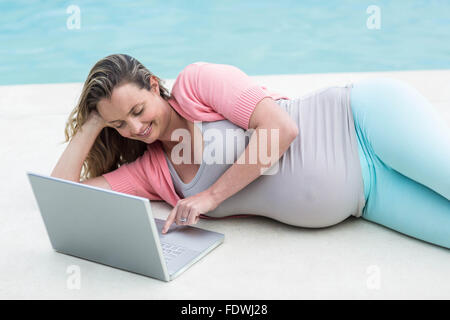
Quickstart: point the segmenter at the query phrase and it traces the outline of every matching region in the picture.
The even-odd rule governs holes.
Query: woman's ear
[[[153,75],[150,78],[150,82],[151,92],[156,94],[159,95],[160,95],[159,85],[158,82],[157,78]]]

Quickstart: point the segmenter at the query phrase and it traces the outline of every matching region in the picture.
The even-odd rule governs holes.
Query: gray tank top
[[[333,225],[342,221],[352,215],[357,217],[361,216],[365,202],[362,173],[360,166],[356,136],[350,102],[351,84],[344,87],[336,86],[325,88],[293,100],[276,100],[277,105],[288,113],[298,126],[299,134],[279,160],[272,168],[235,194],[221,203],[216,209],[204,214],[211,217],[220,217],[243,214],[258,215],[268,217],[290,225],[315,228]],[[182,182],[164,151],[176,192],[183,199],[208,189],[238,158],[248,145],[253,129],[245,130],[226,119],[212,122],[195,122],[201,130],[204,142],[203,158],[198,171],[193,180],[186,184]],[[230,128],[237,137],[225,133]],[[215,137],[221,137],[221,145]]]

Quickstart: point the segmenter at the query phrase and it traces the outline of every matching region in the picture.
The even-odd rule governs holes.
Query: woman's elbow
[[[299,129],[298,126],[294,123],[294,124],[290,126],[290,134],[294,140],[298,135],[299,133]]]

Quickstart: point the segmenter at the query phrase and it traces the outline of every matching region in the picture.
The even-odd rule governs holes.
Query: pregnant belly
[[[278,169],[274,175],[262,175],[240,191],[220,204],[215,210],[205,214],[212,217],[221,217],[240,214],[249,214],[265,216],[290,225],[315,228],[331,226],[344,220],[351,215],[360,216],[365,204],[362,176],[355,130],[349,100],[349,88],[330,87],[306,97],[288,101],[278,101],[279,106],[285,110],[297,124],[300,131],[299,134],[278,162]]]
[[[354,189],[349,187],[348,174],[338,168],[325,169],[320,167],[293,171],[293,167],[288,166],[285,156],[276,175],[262,175],[236,194],[222,202],[216,209],[205,214],[211,217],[222,217],[240,214],[247,214],[263,216],[291,225],[314,228],[325,227],[339,223],[358,211],[358,204]]]

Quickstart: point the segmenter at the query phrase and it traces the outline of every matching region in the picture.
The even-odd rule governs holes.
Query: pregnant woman
[[[415,89],[400,81],[386,78],[374,78],[342,86],[327,87],[292,100],[257,84],[238,68],[228,65],[199,62],[187,65],[177,77],[170,94],[161,81],[138,61],[127,55],[115,54],[98,61],[89,73],[77,105],[70,115],[65,132],[69,144],[52,172],[52,176],[155,200],[163,200],[173,206],[162,232],[167,232],[171,224],[187,225],[196,223],[199,218],[220,218],[228,216],[251,215],[265,216],[290,225],[313,228],[333,226],[353,215],[382,225],[408,235],[450,249],[450,129],[426,99]],[[256,160],[251,161],[252,155],[256,154]]]

